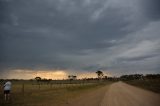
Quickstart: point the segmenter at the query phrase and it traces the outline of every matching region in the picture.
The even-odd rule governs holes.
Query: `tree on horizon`
[[[104,74],[103,73],[101,70],[97,70],[99,71],[96,71],[96,73],[98,77],[98,79],[102,79]]]
[[[35,79],[38,83],[39,82],[43,79],[40,77],[35,77]]]
[[[74,75],[73,75],[69,75],[68,78],[70,80],[74,80],[78,77]]]

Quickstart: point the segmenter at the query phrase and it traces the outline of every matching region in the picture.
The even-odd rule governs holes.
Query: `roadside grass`
[[[156,93],[160,93],[160,79],[147,79],[145,80],[138,80],[124,81],[127,83],[138,87],[152,91]]]
[[[80,96],[82,94],[87,93],[85,92],[90,92],[94,90],[98,89],[106,85],[108,85],[112,83],[113,82],[106,81],[108,82],[100,83],[96,83],[78,84],[65,84],[57,85],[59,84],[47,85],[41,85],[39,88],[39,85],[33,85],[30,83],[26,83],[25,82],[24,87],[22,83],[15,84],[14,83],[12,88],[11,100],[6,102],[6,101],[3,100],[3,92],[1,88],[0,93],[0,106],[59,106],[63,105],[68,104],[68,101],[74,98],[76,98]]]

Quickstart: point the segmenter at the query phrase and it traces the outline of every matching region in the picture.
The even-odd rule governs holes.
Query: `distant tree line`
[[[131,75],[123,75],[119,78],[122,80],[132,80],[143,79],[144,75],[143,77],[143,74],[133,74]]]
[[[120,80],[142,80],[155,79],[160,79],[160,74],[145,74],[147,75],[139,74],[132,74],[130,75],[122,75],[120,78]]]
[[[40,84],[41,83],[45,83],[49,84],[52,80],[53,79],[48,79],[39,77],[35,77],[35,80]]]
[[[72,81],[73,80],[103,80],[116,81],[120,80],[124,81],[131,80],[147,80],[156,79],[160,79],[160,74],[145,74],[147,75],[139,74],[135,74],[123,75],[119,77],[112,77],[104,76],[103,72],[100,70],[99,70],[95,72],[97,74],[97,78],[89,78],[77,79],[77,76],[73,75],[68,75],[68,80]],[[34,77],[36,78],[29,80],[31,81],[35,81],[39,84],[46,83],[44,84],[49,84],[52,80],[53,79],[49,79],[38,77]],[[13,81],[26,81],[22,79],[0,79],[0,85],[3,85],[4,82],[8,80]]]
[[[148,75],[144,76],[146,79],[160,79],[160,74],[146,74]]]

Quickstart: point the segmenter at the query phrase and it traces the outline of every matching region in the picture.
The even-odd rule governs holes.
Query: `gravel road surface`
[[[67,106],[160,106],[160,95],[143,89],[132,86],[122,82],[116,82],[109,86],[106,86],[102,88],[96,90],[92,92],[87,93],[82,95],[81,96],[70,103],[67,104]]]

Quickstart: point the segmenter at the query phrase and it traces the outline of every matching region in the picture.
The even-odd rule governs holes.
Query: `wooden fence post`
[[[40,83],[39,85],[39,91],[40,89]]]
[[[22,93],[24,97],[24,82],[22,85]]]
[[[50,88],[52,88],[52,82],[50,85]]]

